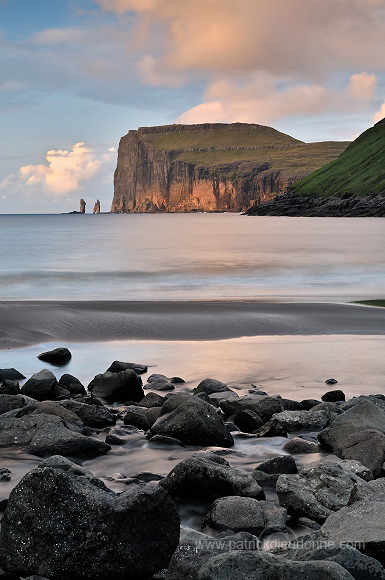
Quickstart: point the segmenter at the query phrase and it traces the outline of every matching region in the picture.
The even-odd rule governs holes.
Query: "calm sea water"
[[[313,218],[249,217],[236,214],[178,214],[86,215],[0,215],[1,278],[0,300],[63,299],[156,300],[239,299],[322,301],[382,298],[385,292],[385,221],[381,218]]]

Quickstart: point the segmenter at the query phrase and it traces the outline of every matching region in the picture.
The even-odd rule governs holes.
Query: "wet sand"
[[[91,302],[57,301],[34,301],[16,302],[0,302],[0,349],[17,348],[45,342],[83,342],[119,340],[137,340],[204,341],[256,336],[291,335],[385,335],[385,309],[352,304],[320,303],[270,303],[248,302],[161,302],[95,301]]]

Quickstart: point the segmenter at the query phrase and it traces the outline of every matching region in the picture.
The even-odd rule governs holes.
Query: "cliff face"
[[[232,211],[244,211],[253,204],[269,200],[309,173],[297,168],[293,171],[277,168],[265,158],[269,155],[285,154],[291,149],[300,147],[303,143],[270,128],[256,125],[238,124],[227,125],[215,124],[199,125],[175,125],[167,127],[141,128],[137,131],[131,131],[120,140],[118,160],[114,181],[114,196],[111,209],[112,213],[151,212]],[[254,133],[258,145],[249,145]],[[200,140],[210,147],[198,147]],[[216,139],[220,142],[218,146],[211,146]],[[221,156],[227,160],[221,163]]]

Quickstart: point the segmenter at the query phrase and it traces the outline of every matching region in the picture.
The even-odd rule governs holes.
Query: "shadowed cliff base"
[[[131,131],[120,140],[117,166],[114,179],[114,196],[110,212],[117,213],[220,211],[244,211],[255,203],[266,201],[283,192],[294,183],[340,155],[349,142],[304,143],[270,127],[254,124],[239,123],[227,124],[178,125],[140,128],[136,131]]]
[[[14,348],[49,341],[69,341],[74,342],[120,340],[166,340],[193,341],[226,339],[245,336],[280,335],[316,335],[320,334],[385,335],[385,310],[358,305],[327,303],[269,303],[247,302],[120,302],[104,301],[82,302],[36,302],[0,302],[0,348]]]

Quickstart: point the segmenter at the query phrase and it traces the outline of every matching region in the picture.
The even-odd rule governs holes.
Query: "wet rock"
[[[284,410],[282,400],[279,398],[267,396],[249,395],[243,397],[239,397],[235,399],[229,399],[221,402],[220,406],[225,415],[230,416],[234,415],[240,411],[248,409],[253,411],[258,415],[259,415],[264,423],[270,420],[275,413],[279,413]]]
[[[22,373],[13,368],[3,368],[1,369],[0,370],[0,382],[4,381],[5,380],[15,380],[17,381],[22,380],[26,378]]]
[[[382,467],[385,460],[385,435],[380,431],[372,429],[366,429],[352,434],[347,437],[342,450],[342,457],[345,459],[351,459],[356,460],[367,467],[372,471],[374,477],[379,477],[382,472]]]
[[[0,416],[0,448],[15,447],[32,454],[43,457],[56,454],[77,457],[90,457],[104,454],[111,448],[103,442],[81,434],[69,429],[63,419],[58,416],[45,414],[32,414],[21,417],[8,417]]]
[[[68,409],[62,407],[59,403],[52,401],[35,402],[35,401],[19,410],[15,416],[17,419],[29,415],[53,415],[61,418],[66,426],[73,431],[82,432],[84,427],[83,423],[79,416]]]
[[[0,481],[10,481],[11,479],[11,474],[12,476],[11,470],[10,470],[7,468],[0,468]]]
[[[131,439],[133,434],[139,434],[142,432],[138,428],[131,426],[124,427],[120,426],[116,426],[111,428],[105,440],[107,444],[112,445],[123,445]]]
[[[147,383],[150,383],[158,381],[168,382],[170,380],[165,375],[157,373],[153,373],[155,374],[151,374],[147,379]]]
[[[284,558],[260,551],[231,551],[213,557],[201,566],[198,576],[199,580],[249,580],[254,577],[260,580],[307,580],[311,579],[324,580],[352,580],[352,576],[343,567],[336,563],[323,561],[305,562],[293,562]]]
[[[300,431],[311,431],[323,429],[331,424],[335,416],[332,412],[323,410],[317,411],[309,410],[311,411],[284,411],[280,413],[274,414],[271,420],[272,427],[276,432],[285,431],[289,433]]]
[[[27,405],[27,403],[23,396],[19,394],[14,395],[10,394],[0,394],[0,415],[8,412],[15,409],[19,409]]]
[[[139,406],[134,408],[129,409],[125,415],[123,420],[125,425],[131,425],[143,430],[146,431],[150,428],[150,423],[146,415],[144,407],[141,411]]]
[[[123,402],[129,400],[137,402],[143,399],[144,395],[142,387],[142,379],[132,370],[128,369],[116,373],[108,372],[95,376],[88,386],[88,389],[94,397],[98,397],[110,403],[115,402]]]
[[[57,366],[61,366],[67,364],[72,357],[72,355],[68,348],[60,347],[40,354],[37,358],[45,362],[49,362],[49,363]]]
[[[300,402],[289,399],[282,398],[282,402],[284,410],[287,411],[301,411],[304,409],[303,408]]]
[[[26,382],[21,388],[21,393],[25,395],[29,396],[39,401],[48,400],[52,398],[53,392],[56,386],[57,382],[55,375],[51,371],[47,369],[43,369],[43,370],[35,374],[29,379]]]
[[[385,432],[385,412],[375,404],[367,400],[359,402],[352,407],[336,417],[331,425],[319,433],[318,437],[320,444],[324,447],[337,453],[341,453],[349,436],[359,431],[367,429],[373,429]]]
[[[58,383],[61,387],[63,387],[69,391],[71,395],[86,395],[86,391],[84,386],[77,378],[70,374],[66,373],[61,376]]]
[[[99,428],[116,424],[116,417],[106,406],[84,403],[77,400],[65,400],[58,403],[60,406],[73,412],[80,418],[85,426]]]
[[[208,395],[203,392],[199,393],[194,396],[200,397],[216,407],[220,406],[221,401],[224,401],[239,398],[238,394],[233,391],[226,391],[222,392],[219,392]]]
[[[148,383],[143,387],[145,390],[150,389],[161,391],[171,391],[175,389],[175,385],[167,380],[163,380],[159,379],[160,380],[154,380],[149,383]]]
[[[140,406],[149,408],[154,407],[161,407],[165,401],[165,397],[164,397],[153,392],[151,392],[146,394],[146,395],[139,403]]]
[[[322,460],[302,467],[297,475],[282,475],[278,478],[276,489],[280,505],[286,508],[290,514],[308,517],[322,523],[332,512],[336,511],[349,504],[358,487],[364,486],[361,479],[339,463]]]
[[[296,437],[289,440],[282,448],[282,450],[292,454],[306,454],[317,453],[321,450],[318,444],[298,437]]]
[[[231,390],[226,384],[218,380],[210,378],[205,378],[207,379],[202,380],[194,390],[195,393],[197,394],[201,392],[205,392],[208,395],[219,392],[227,392]]]
[[[295,461],[291,456],[287,455],[283,455],[281,456],[277,456],[265,461],[260,463],[254,470],[262,471],[269,474],[294,474],[298,473],[298,470]]]
[[[334,402],[326,401],[328,402],[323,402],[315,406],[311,409],[313,412],[316,411],[324,410],[329,411],[333,413],[341,414],[343,411],[340,404],[338,404]]]
[[[14,380],[4,379],[0,385],[0,394],[3,395],[3,394],[14,395],[20,394],[20,389],[19,382]]]
[[[174,497],[184,497],[189,499],[194,498],[208,502],[223,496],[233,495],[258,499],[265,499],[263,490],[251,476],[239,470],[231,468],[227,461],[217,455],[211,454],[196,454],[177,464],[167,476],[159,483]]]
[[[240,430],[244,432],[251,433],[261,427],[263,423],[262,419],[254,411],[246,409],[239,412],[233,417],[233,421]]]
[[[321,398],[323,402],[328,402],[345,401],[345,395],[343,391],[341,390],[334,390],[326,392]]]
[[[179,545],[172,558],[166,574],[164,577],[168,580],[197,580],[200,567],[210,558],[218,554],[225,553],[232,549],[238,549],[243,546],[249,549],[259,549],[259,542],[257,537],[245,532],[215,538],[189,528],[182,527],[181,532]]]
[[[358,549],[363,553],[380,561],[383,566],[385,562],[385,529],[384,525],[385,513],[385,502],[367,501],[360,501],[351,505],[344,507],[337,512],[330,515],[321,528],[322,538],[325,541],[332,542],[336,545],[342,544],[344,545],[348,544]]]
[[[41,574],[53,580],[78,580],[86,578],[97,578],[101,580],[120,580],[145,578],[168,565],[179,539],[179,517],[173,501],[160,486],[152,484],[131,486],[124,493],[116,494],[85,470],[69,461],[63,463],[48,460],[26,475],[11,493],[6,511],[2,520],[0,558],[4,569],[23,574]]]
[[[339,382],[336,379],[332,378],[328,379],[327,380],[326,378],[325,383],[330,385],[332,384],[336,384]]]
[[[378,560],[365,555],[355,548],[348,545],[339,546],[321,547],[307,554],[304,559],[308,561],[320,560],[334,562],[340,565],[352,575],[355,580],[385,580],[385,570]]]
[[[159,435],[154,435],[149,439],[149,443],[156,444],[163,446],[175,445],[184,447],[183,443],[178,439],[171,437]]]
[[[183,378],[176,376],[169,378],[169,382],[173,384],[182,384],[186,382]]]
[[[305,399],[300,402],[301,405],[303,410],[309,410],[317,405],[321,403],[321,401],[313,399]]]
[[[150,431],[151,435],[164,435],[177,438],[185,444],[191,445],[230,447],[234,443],[231,435],[227,430],[222,420],[211,405],[202,400],[198,397],[185,394],[176,394],[166,400],[162,407],[160,416],[152,426]]]
[[[244,531],[257,536],[270,534],[275,531],[281,531],[286,529],[286,523],[287,513],[285,509],[270,502],[257,500],[249,497],[228,496],[217,499],[211,506],[208,512],[204,518],[202,526],[207,526],[222,531],[231,531],[235,532]]]
[[[374,395],[361,395],[357,397],[354,397],[348,401],[341,403],[341,410],[345,411],[353,407],[359,403],[364,402],[370,402],[374,404],[385,412],[385,396],[381,394]]]
[[[146,365],[139,364],[135,363],[116,361],[114,361],[107,370],[107,372],[118,373],[125,370],[133,370],[137,375],[142,374],[147,372],[148,368]]]
[[[302,517],[297,519],[297,524],[301,526],[316,530],[320,530],[321,526],[318,522],[306,517]]]

